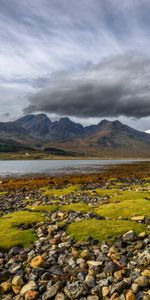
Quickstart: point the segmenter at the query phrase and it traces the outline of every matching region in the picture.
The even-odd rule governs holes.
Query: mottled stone
[[[48,288],[47,291],[43,294],[42,299],[43,300],[48,300],[54,297],[59,291],[62,286],[62,283],[59,281],[57,282],[53,285]]]
[[[30,281],[30,282],[23,286],[20,293],[21,296],[24,296],[26,292],[33,290],[36,288],[36,284],[35,281]]]
[[[105,297],[109,294],[109,287],[105,286],[103,287],[102,288],[102,296]]]
[[[55,300],[66,300],[66,296],[62,293],[57,293],[56,298],[55,296]]]
[[[43,267],[45,262],[44,258],[40,255],[39,255],[35,257],[31,260],[30,265],[30,266],[34,268]]]
[[[12,281],[12,285],[19,286],[23,286],[24,284],[24,282],[21,276],[16,276],[14,277],[13,277]]]
[[[85,279],[85,284],[86,282],[87,286],[91,288],[95,286],[95,278],[92,276],[88,274]]]
[[[150,279],[150,270],[149,269],[145,269],[141,274],[143,276],[149,277]]]
[[[135,283],[136,283],[141,287],[145,287],[149,286],[149,278],[145,276],[138,276],[140,277],[136,278]]]
[[[25,300],[34,300],[38,299],[39,293],[36,291],[30,291],[26,292],[25,296]]]
[[[11,281],[7,281],[2,283],[0,284],[2,285],[0,285],[2,289],[3,292],[6,293],[10,291],[11,290],[11,286],[12,286],[10,282]]]
[[[133,230],[131,230],[127,232],[122,236],[123,241],[134,241],[136,237],[136,236]]]

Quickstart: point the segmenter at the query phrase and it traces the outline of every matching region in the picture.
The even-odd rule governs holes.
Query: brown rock
[[[117,253],[118,251],[117,247],[113,246],[109,248],[109,251],[107,255],[109,257],[113,254]]]
[[[86,262],[81,262],[79,265],[80,269],[83,270],[87,269],[87,265]]]
[[[59,244],[60,240],[60,238],[51,238],[53,239],[49,239],[51,240],[49,241],[51,245],[55,245]]]
[[[77,258],[79,254],[77,250],[76,249],[72,247],[72,249],[71,253],[74,258]]]
[[[62,293],[57,293],[56,297],[55,295],[55,300],[66,300],[66,296]]]
[[[45,262],[44,258],[40,255],[35,257],[31,260],[30,265],[31,267],[35,268],[39,267],[43,267],[45,263]]]
[[[118,293],[113,293],[110,299],[110,300],[114,300],[119,299],[119,297]]]
[[[22,277],[20,276],[14,276],[12,280],[12,285],[17,286],[21,286],[19,287],[23,286],[24,283]]]
[[[120,259],[120,255],[118,253],[115,253],[111,254],[111,258],[114,262],[115,261]]]
[[[83,250],[81,253],[81,257],[84,258],[89,258],[90,254],[89,255],[89,250],[87,249]]]
[[[34,300],[38,299],[38,295],[39,295],[37,291],[29,291],[27,292],[26,292],[25,296],[25,300]]]
[[[146,276],[150,278],[150,270],[149,269],[145,269],[141,274],[143,275],[141,276]]]
[[[10,291],[11,289],[11,285],[10,281],[6,281],[6,282],[1,283],[1,285],[0,285],[2,289],[3,292],[6,293]]]
[[[117,271],[114,273],[114,277],[118,280],[120,280],[121,279],[124,272],[124,270],[120,269],[122,270]]]
[[[31,281],[29,282],[25,285],[23,286],[21,290],[20,295],[23,296],[27,293],[26,292],[34,290],[36,288],[36,284],[35,281]]]
[[[140,286],[142,287],[146,287],[149,286],[149,278],[145,276],[138,276],[140,277],[136,278],[135,283],[136,283]]]
[[[132,290],[128,290],[128,292],[126,294],[126,300],[136,300],[136,298]]]
[[[102,288],[102,296],[105,297],[109,294],[109,287],[105,286],[103,287]]]
[[[12,288],[13,292],[17,295],[20,294],[21,288],[22,287],[13,285]]]

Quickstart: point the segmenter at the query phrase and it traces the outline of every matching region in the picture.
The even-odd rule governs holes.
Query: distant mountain
[[[136,130],[118,121],[113,121],[103,120],[96,125],[85,126],[85,127],[78,123],[73,122],[68,118],[61,118],[60,120],[52,122],[45,114],[41,114],[35,115],[31,114],[23,117],[13,122],[0,122],[0,139],[6,143],[7,139],[8,144],[13,143],[22,149],[29,148],[37,150],[45,149],[45,151],[50,151],[57,153],[75,153],[80,155],[104,157],[150,157],[150,134]]]
[[[84,129],[82,125],[74,123],[68,118],[62,118],[58,121],[52,122],[51,121],[45,114],[41,114],[37,115],[27,115],[15,121],[16,124],[20,124],[28,133],[30,136],[37,137],[43,140],[53,141],[74,138],[77,136],[81,136],[83,133]]]
[[[48,133],[49,135],[51,122],[50,119],[46,116],[48,115],[42,114],[38,114],[40,115],[27,115],[15,121],[17,122],[15,122],[18,126],[19,124],[21,129],[22,127],[30,136],[39,137],[45,137]]]
[[[103,120],[93,128],[92,132],[86,132],[86,135],[82,136],[82,138],[76,138],[76,140],[71,141],[67,141],[61,145],[65,150],[72,151],[74,148],[79,153],[85,154],[86,156],[109,157],[150,157],[150,135],[146,133],[136,130],[126,125],[125,125],[118,121],[112,121]],[[59,144],[55,143],[56,148]]]

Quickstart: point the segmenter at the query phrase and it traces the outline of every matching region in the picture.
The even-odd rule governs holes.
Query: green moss
[[[115,195],[116,194],[120,193],[118,189],[114,188],[110,189],[97,189],[95,190],[97,194],[97,195],[102,196],[110,196],[111,197]]]
[[[90,206],[83,203],[71,203],[73,204],[59,205],[48,205],[32,206],[27,206],[27,208],[35,212],[43,212],[41,211],[49,212],[53,212],[57,210],[61,210],[62,211],[67,212],[71,210],[76,212],[77,211],[81,211],[79,212],[85,213],[91,211],[93,211],[93,207],[92,209]]]
[[[137,200],[141,200],[149,197],[149,192],[145,191],[135,191],[131,190],[127,191],[123,191],[115,188],[116,189],[107,189],[103,190],[97,189],[96,191],[98,195],[103,196],[109,196],[110,198],[108,199],[109,203],[118,202],[126,201],[130,200],[132,201]]]
[[[36,237],[33,231],[34,230],[19,230],[21,229],[17,228],[23,224],[33,224],[44,220],[44,219],[41,214],[41,213],[30,212],[26,211],[17,211],[19,212],[12,213],[4,216],[0,218],[0,249],[4,250],[16,246],[21,246],[25,247],[32,243],[36,240]]]
[[[117,203],[111,203],[100,206],[97,208],[95,210],[96,213],[103,216],[112,218],[116,218],[120,216],[130,218],[134,215],[141,215],[150,216],[150,202],[146,200],[140,199],[133,200],[133,201],[130,200],[124,201]]]
[[[143,191],[125,191],[123,192],[119,192],[118,195],[117,200],[121,202],[121,201],[125,201],[132,200],[130,201],[140,200],[144,200],[146,196],[147,198],[149,195],[149,193],[145,191],[141,192]],[[112,199],[112,201],[117,198],[113,196]]]
[[[86,213],[90,211],[93,211],[93,208],[86,204],[82,203],[72,203],[74,204],[63,205],[59,208],[63,211],[67,211],[71,210],[75,212],[79,211],[83,213]]]
[[[68,195],[79,190],[79,185],[70,185],[65,188],[59,189],[52,189],[48,187],[43,189],[42,188],[43,194],[43,195],[48,196],[60,197],[61,196]]]
[[[145,224],[139,224],[135,222],[131,221],[126,221],[118,220],[112,221],[114,220],[105,221],[107,220],[97,220],[93,219],[91,220],[85,220],[73,223],[68,226],[67,230],[67,234],[74,238],[78,241],[84,241],[90,236],[99,241],[106,240],[106,241],[109,239],[113,240],[117,237],[132,229],[137,234],[145,230],[146,226]]]
[[[9,193],[7,192],[1,191],[0,194],[1,195],[5,195]]]
[[[58,208],[58,206],[56,205],[41,205],[37,206],[27,206],[27,208],[35,212],[43,212],[41,211],[49,212],[53,212],[57,210]]]

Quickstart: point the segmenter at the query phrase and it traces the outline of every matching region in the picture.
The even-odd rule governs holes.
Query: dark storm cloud
[[[51,79],[47,87],[42,89],[37,93],[33,95],[29,98],[29,105],[25,110],[25,112],[32,112],[43,111],[49,113],[54,113],[60,115],[64,115],[87,118],[88,117],[106,117],[123,116],[139,118],[145,117],[150,115],[150,59],[132,54],[131,55],[117,56],[105,60],[97,65],[89,66],[82,71],[61,73]]]
[[[28,104],[26,99],[29,99],[29,107],[25,111],[38,111],[53,112],[60,115],[81,116],[85,118],[91,116],[117,116],[122,115],[139,117],[149,115],[149,59],[150,39],[150,0],[127,0],[123,1],[117,0],[82,0],[78,1],[72,0],[0,0],[0,98],[1,112],[4,113],[10,110],[13,116],[21,114],[24,107]],[[131,52],[136,53],[136,58],[132,59],[126,55]],[[144,57],[137,56],[140,52]],[[28,95],[33,94],[32,98]]]

